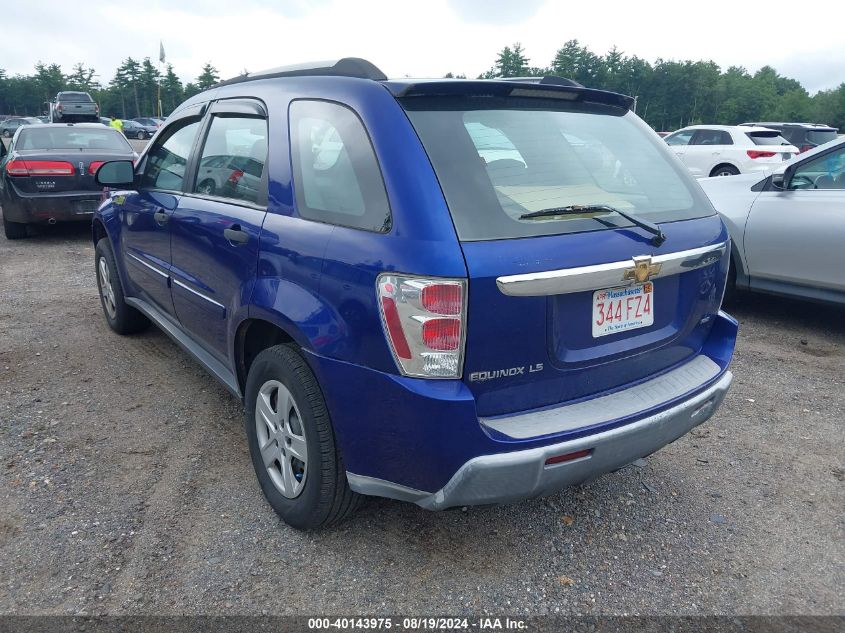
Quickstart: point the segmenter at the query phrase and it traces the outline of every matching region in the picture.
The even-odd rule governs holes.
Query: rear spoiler
[[[559,80],[559,78],[519,78],[511,80],[502,79],[490,80],[425,80],[408,83],[407,81],[385,81],[381,83],[397,98],[437,96],[457,97],[462,96],[485,96],[553,99],[566,101],[602,104],[630,110],[635,102],[633,97],[607,91],[586,88],[570,80]]]

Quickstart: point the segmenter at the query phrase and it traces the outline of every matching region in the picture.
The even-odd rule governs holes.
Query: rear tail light
[[[751,150],[747,150],[747,155],[752,159],[773,157],[777,155],[777,152],[769,151]]]
[[[105,161],[95,161],[91,162],[87,170],[89,175],[95,175],[98,168],[103,165]]]
[[[61,103],[57,103],[56,107],[56,111],[57,110],[61,112],[63,108],[62,104]]]
[[[22,160],[18,159],[9,162],[6,167],[7,173],[11,176],[69,176],[75,173],[74,167],[71,163],[63,161]]]
[[[380,310],[386,336],[399,369],[404,375],[429,378],[459,378],[462,370],[466,324],[466,281],[425,278],[388,274],[383,274],[377,280],[377,290]]]
[[[803,153],[812,149],[812,146],[808,144],[805,144],[801,146],[799,150],[799,153]]]
[[[95,113],[98,114],[100,113],[99,105],[95,103]]]

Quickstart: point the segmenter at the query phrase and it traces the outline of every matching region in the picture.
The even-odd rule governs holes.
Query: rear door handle
[[[154,219],[156,223],[160,226],[164,226],[168,221],[168,216],[163,209],[158,209],[154,214]]]
[[[235,224],[230,228],[224,229],[224,236],[231,245],[238,246],[246,244],[249,240],[249,234],[241,229],[239,225]]]

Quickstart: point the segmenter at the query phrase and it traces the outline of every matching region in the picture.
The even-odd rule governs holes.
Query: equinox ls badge
[[[634,280],[638,283],[645,283],[651,276],[659,274],[663,264],[657,263],[652,263],[652,257],[647,255],[633,257],[634,267],[624,270],[623,281]]]
[[[542,371],[544,367],[542,363],[529,365],[526,373],[526,367],[523,366],[497,370],[474,372],[470,373],[469,378],[470,382],[479,382],[506,377],[511,377],[528,373],[533,373]]]

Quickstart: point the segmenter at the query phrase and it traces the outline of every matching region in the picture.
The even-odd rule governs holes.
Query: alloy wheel
[[[294,499],[303,491],[307,475],[307,444],[299,410],[290,391],[280,381],[270,380],[261,385],[256,401],[255,421],[258,444],[264,465],[274,485],[284,497]]]
[[[101,295],[107,312],[110,319],[116,319],[116,303],[114,290],[111,283],[109,269],[105,258],[100,256],[98,264],[98,275]]]

